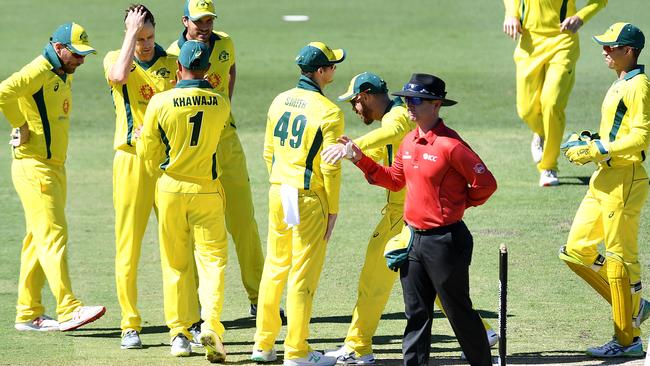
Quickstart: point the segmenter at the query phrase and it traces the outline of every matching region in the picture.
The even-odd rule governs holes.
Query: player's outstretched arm
[[[143,28],[145,20],[145,12],[140,6],[129,11],[125,20],[126,29],[122,47],[120,50],[117,60],[111,65],[105,65],[109,82],[116,84],[123,84],[127,82],[135,49],[137,33]]]

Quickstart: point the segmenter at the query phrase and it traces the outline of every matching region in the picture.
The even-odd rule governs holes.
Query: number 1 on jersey
[[[289,141],[290,147],[295,149],[299,147],[302,141],[302,137],[308,121],[304,115],[298,115],[293,120],[291,128],[291,137]],[[280,139],[280,146],[284,146],[286,141],[289,136],[289,124],[291,113],[289,112],[285,112],[278,121],[274,130],[274,136],[279,137]]]
[[[189,123],[192,124],[192,131],[190,141],[190,146],[197,146],[200,134],[201,127],[203,115],[203,111],[199,111],[198,113],[193,116],[189,118]]]

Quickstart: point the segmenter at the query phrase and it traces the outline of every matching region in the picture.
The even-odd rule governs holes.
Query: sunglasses
[[[616,49],[620,47],[621,46],[612,46],[604,45],[603,48],[604,51],[608,53],[610,53],[614,51]]]
[[[418,97],[404,97],[406,104],[414,105],[417,106],[422,104],[428,100]]]

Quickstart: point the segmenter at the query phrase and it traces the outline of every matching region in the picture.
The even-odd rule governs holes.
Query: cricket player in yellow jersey
[[[249,313],[256,316],[258,294],[264,259],[257,225],[254,215],[254,210],[245,155],[236,131],[235,122],[231,114],[229,121],[222,135],[217,156],[218,163],[223,169],[223,174],[220,178],[226,193],[226,200],[237,204],[228,205],[226,209],[226,226],[234,242],[240,267],[242,281],[251,304]],[[229,35],[223,32],[213,30],[213,24],[216,17],[215,8],[212,0],[187,0],[182,21],[185,27],[178,40],[171,44],[166,52],[177,55],[180,47],[188,40],[196,40],[209,44],[211,65],[206,77],[216,91],[232,100],[236,76],[235,55],[233,42]]]
[[[540,173],[539,186],[555,186],[559,184],[557,161],[565,126],[565,110],[575,79],[575,68],[580,52],[577,30],[607,4],[607,0],[586,0],[587,4],[577,11],[576,0],[504,0],[505,8],[505,18],[502,31],[515,40],[520,35],[514,54],[514,59],[516,66],[516,85],[517,91],[516,104],[519,117],[526,123],[533,133],[531,148],[532,157]]]
[[[67,188],[65,167],[72,102],[71,86],[74,72],[84,62],[85,56],[96,51],[89,43],[87,34],[83,27],[75,23],[66,23],[57,28],[41,55],[0,83],[0,110],[15,129],[11,143],[13,147],[12,179],[25,213],[26,234],[22,244],[15,329],[22,331],[65,331],[72,330],[97,319],[105,313],[104,306],[84,306],[73,294],[68,271],[67,254],[67,244],[68,236],[65,209]],[[56,300],[57,321],[47,316],[41,300],[41,291],[46,279]]]
[[[271,362],[277,359],[274,345],[282,325],[279,308],[285,284],[287,285],[287,332],[284,344],[284,366],[335,365],[336,359],[312,350],[307,341],[313,301],[325,257],[327,243],[334,227],[339,207],[340,163],[332,165],[321,160],[320,151],[335,142],[344,129],[343,112],[323,94],[323,88],[333,81],[336,65],[345,59],[345,52],[341,49],[333,50],[321,42],[312,42],[300,50],[296,60],[302,74],[296,87],[279,94],[272,103],[268,112],[263,156],[270,174],[269,207],[269,229],[267,241],[267,254],[261,283],[254,347],[251,360],[259,362]]]
[[[642,65],[638,65],[638,58],[646,39],[640,29],[630,23],[615,23],[603,34],[593,39],[603,47],[603,56],[608,67],[616,72],[617,79],[608,90],[601,108],[601,121],[598,133],[583,132],[579,135],[575,134],[562,146],[569,161],[579,165],[594,161],[598,168],[590,180],[589,188],[578,209],[565,246],[560,249],[560,258],[579,276],[583,279],[611,304],[614,327],[614,338],[602,346],[587,348],[587,354],[596,357],[642,357],[644,354],[639,325],[650,316],[650,303],[641,298],[641,266],[639,262],[637,237],[641,211],[648,195],[648,176],[643,166],[650,139],[650,83]],[[600,255],[598,245],[604,241],[605,255]]]
[[[400,233],[405,228],[403,219],[404,197],[406,191],[394,192],[387,190],[386,197],[387,204],[382,211],[383,216],[369,241],[364,264],[360,275],[357,301],[352,315],[352,319],[344,345],[340,348],[324,355],[337,358],[338,364],[374,364],[375,360],[372,348],[372,340],[398,274],[388,268],[384,256],[387,242],[405,240]],[[364,72],[353,77],[345,94],[339,96],[338,101],[349,101],[354,111],[366,125],[370,125],[375,121],[381,121],[381,126],[354,141],[365,153],[376,161],[382,160],[386,166],[390,166],[405,135],[417,126],[409,119],[407,110],[401,98],[397,97],[391,100],[388,95],[388,89],[384,80],[374,73]],[[339,143],[330,146],[322,151],[322,158],[327,162],[334,164],[346,155],[346,146]],[[496,334],[484,320],[490,345],[496,344],[498,338]],[[438,298],[436,302],[441,309]]]
[[[121,349],[135,349],[143,347],[138,333],[142,329],[140,313],[137,308],[137,269],[140,256],[142,240],[154,201],[157,172],[146,168],[143,162],[136,155],[134,132],[142,126],[146,108],[153,95],[171,88],[176,75],[176,57],[168,55],[155,41],[155,20],[153,15],[143,4],[133,4],[126,9],[125,23],[126,29],[122,48],[108,53],[104,59],[104,67],[106,78],[111,88],[116,114],[114,145],[115,153],[113,165],[113,200],[115,211],[115,227],[116,249],[115,269],[117,296],[122,310],[122,318],[120,326],[122,330]]]
[[[226,355],[222,342],[224,330],[220,317],[223,302],[224,276],[227,259],[227,240],[224,217],[225,198],[219,177],[221,171],[216,158],[218,142],[230,115],[230,105],[228,99],[215,92],[204,76],[209,66],[209,48],[204,42],[188,41],[181,48],[178,59],[178,81],[174,89],[157,94],[152,98],[146,111],[142,134],[137,144],[137,154],[141,159],[159,163],[163,173],[157,182],[157,201],[159,212],[159,231],[164,297],[165,317],[172,341],[171,354],[177,356],[189,356],[191,350],[189,329],[195,320],[191,315],[199,307],[195,293],[197,285],[193,269],[195,260],[199,281],[199,298],[202,306],[201,315],[204,320],[199,340],[206,349],[206,357],[211,362],[224,362]]]

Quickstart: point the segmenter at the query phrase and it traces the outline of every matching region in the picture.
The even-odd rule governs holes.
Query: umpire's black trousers
[[[470,365],[485,366],[492,365],[490,350],[484,327],[477,312],[473,310],[469,292],[469,278],[468,271],[471,260],[473,245],[473,239],[464,222],[460,221],[455,224],[414,233],[413,241],[407,262],[400,269],[400,277],[403,293],[407,323],[403,340],[404,366],[428,365],[431,343],[431,330],[434,301],[437,293],[452,328]]]

